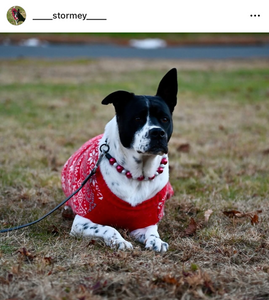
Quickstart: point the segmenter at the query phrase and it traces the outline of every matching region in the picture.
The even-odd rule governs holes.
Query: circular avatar
[[[18,6],[13,6],[8,10],[7,15],[7,20],[13,25],[22,25],[26,18],[26,13],[24,9],[22,7]]]

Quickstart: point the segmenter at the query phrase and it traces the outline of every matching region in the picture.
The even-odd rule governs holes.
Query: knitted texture
[[[18,20],[18,17],[15,16],[15,14],[17,11],[14,7],[12,10],[12,15],[15,20]]]
[[[162,218],[164,214],[164,202],[173,195],[173,189],[168,181],[164,188],[153,197],[133,207],[127,202],[122,200],[112,193],[108,187],[98,167],[97,171],[88,181],[80,191],[69,200],[67,204],[71,207],[74,213],[89,219],[94,223],[127,229],[131,231],[139,228],[143,228],[148,226],[157,224]],[[65,195],[68,196],[78,189],[83,181],[94,167],[99,157],[99,142],[103,135],[100,135],[88,141],[69,158],[62,171],[62,185]]]

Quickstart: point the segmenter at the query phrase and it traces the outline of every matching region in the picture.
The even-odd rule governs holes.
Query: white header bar
[[[252,1],[244,0],[228,0],[224,1],[212,0],[169,0],[165,1],[155,0],[143,0],[129,1],[123,0],[65,1],[61,0],[44,2],[29,0],[2,0],[0,3],[0,32],[26,32],[30,33],[45,32],[129,32],[269,32],[269,0],[263,0]],[[7,13],[14,5],[22,7],[26,14],[25,21],[19,25],[12,25],[7,18]]]

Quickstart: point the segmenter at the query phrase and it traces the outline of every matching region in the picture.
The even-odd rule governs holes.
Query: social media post
[[[269,54],[268,11],[264,1],[248,2],[184,1],[59,1],[45,3],[23,0],[15,2],[8,0],[0,3],[0,299],[34,300],[167,299],[268,299],[269,170],[269,86]]]

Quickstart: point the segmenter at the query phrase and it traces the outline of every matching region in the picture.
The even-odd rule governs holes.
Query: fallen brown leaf
[[[259,220],[258,215],[254,215],[251,219],[251,224],[254,225],[259,223]]]
[[[201,270],[201,269],[196,270],[198,271],[190,272],[183,272],[184,279],[190,287],[195,287],[200,286],[205,289],[210,293],[214,293],[215,291],[212,281],[209,275]]]
[[[236,210],[231,210],[229,211],[223,211],[223,215],[224,214],[230,218],[236,217],[240,217],[238,216],[242,213]]]
[[[20,264],[16,265],[13,265],[11,269],[12,273],[12,274],[16,274],[16,275],[20,273],[21,269],[21,268]]]
[[[233,210],[229,211],[224,211],[223,213],[230,218],[241,218],[246,217],[250,218],[252,226],[253,225],[255,225],[259,223],[259,219],[258,214],[262,212],[262,210],[258,210],[254,212],[252,212],[244,213],[239,211]]]
[[[269,155],[269,148],[264,150],[262,152],[263,155]]]
[[[14,275],[11,273],[9,273],[7,277],[9,282],[11,282],[13,279]]]
[[[207,209],[209,210],[205,211],[204,215],[205,219],[206,224],[208,222],[210,217],[213,212],[213,210],[211,209]]]
[[[53,263],[53,258],[51,257],[44,257],[44,262],[48,265],[52,265]]]
[[[27,249],[26,251],[26,247],[25,249],[24,247],[20,249],[16,252],[19,253],[26,261],[31,262],[32,262],[35,257],[33,254],[31,254]]]
[[[96,240],[90,240],[88,244],[87,243],[87,247],[93,245],[97,244],[96,243]]]
[[[192,218],[191,217],[188,227],[182,232],[181,237],[183,237],[190,236],[195,234],[197,229],[197,225],[196,221]]]
[[[178,284],[178,280],[174,277],[169,274],[170,275],[167,275],[163,277],[163,281],[167,283],[172,285],[176,285]]]
[[[59,229],[54,225],[52,225],[48,228],[47,233],[54,235],[58,235],[59,233]]]
[[[10,282],[5,278],[1,276],[0,277],[0,283],[3,284],[9,285]]]
[[[187,278],[185,279],[188,284],[192,287],[198,286],[199,285],[203,285],[204,280],[203,279],[201,275],[200,270],[198,271],[200,272],[195,273],[193,273],[189,276],[185,277]]]
[[[68,206],[64,206],[63,210],[62,211],[62,216],[64,219],[73,220],[75,216],[75,214],[74,214],[72,209]]]
[[[177,148],[177,151],[180,152],[186,153],[190,152],[190,144],[188,143],[182,143],[184,144],[180,144]]]

